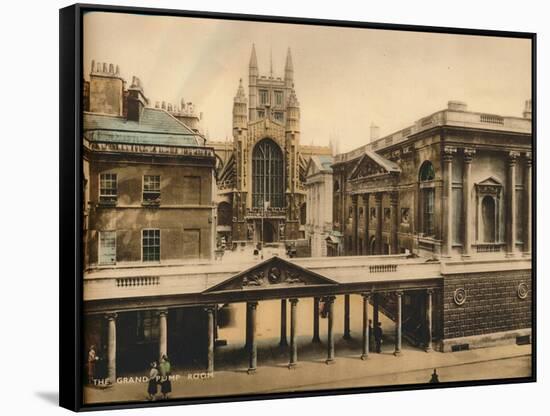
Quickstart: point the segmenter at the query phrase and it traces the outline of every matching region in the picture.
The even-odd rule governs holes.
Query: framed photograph
[[[527,382],[536,381],[535,195],[536,123],[535,34],[479,30],[74,4],[60,11],[60,404],[72,410],[89,410]]]

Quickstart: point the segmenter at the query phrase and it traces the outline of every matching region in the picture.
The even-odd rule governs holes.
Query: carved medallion
[[[523,282],[518,285],[517,292],[518,297],[522,300],[527,298],[529,290],[527,285]]]
[[[282,277],[280,269],[277,267],[271,267],[268,274],[268,279],[270,283],[275,284],[279,283],[282,281]]]
[[[466,301],[467,296],[464,288],[459,288],[454,291],[453,297],[455,304],[459,306],[463,305]]]

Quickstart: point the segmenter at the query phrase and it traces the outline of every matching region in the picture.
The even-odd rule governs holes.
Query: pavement
[[[258,370],[252,375],[247,374],[248,356],[244,348],[244,305],[237,305],[232,325],[219,330],[219,338],[227,341],[227,346],[215,348],[215,372],[209,375],[201,369],[174,369],[173,373],[178,378],[173,381],[171,398],[180,398],[285,392],[418,383],[428,382],[435,367],[438,371],[440,382],[522,377],[531,376],[531,345],[510,345],[450,353],[426,352],[404,341],[401,356],[394,356],[393,323],[381,314],[381,321],[386,335],[384,341],[381,354],[371,353],[366,360],[361,360],[361,296],[351,296],[351,320],[352,340],[342,339],[343,327],[341,315],[336,315],[335,326],[335,339],[336,361],[332,364],[326,365],[326,320],[322,319],[320,328],[321,344],[312,344],[311,337],[311,311],[313,306],[311,300],[304,299],[299,301],[298,342],[298,367],[288,369],[288,347],[279,347],[279,330],[280,303],[276,301],[262,302],[259,309],[257,333],[258,339]],[[84,402],[93,403],[131,401],[146,401],[147,382],[128,378],[127,383],[118,383],[108,388],[84,387]],[[343,299],[338,296],[335,306],[336,312],[343,308]],[[128,376],[144,376],[145,373]]]

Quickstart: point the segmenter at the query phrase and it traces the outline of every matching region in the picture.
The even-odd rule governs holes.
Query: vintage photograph
[[[213,398],[461,382],[529,379],[532,375],[533,280],[532,269],[533,216],[532,39],[527,36],[493,36],[271,22],[113,12],[85,12],[82,23],[82,247],[82,400],[89,405]]]

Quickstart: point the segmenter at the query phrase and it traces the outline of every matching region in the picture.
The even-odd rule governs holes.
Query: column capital
[[[158,308],[157,313],[160,317],[161,315],[166,316],[168,313],[168,309],[164,308],[160,309],[159,310]]]
[[[464,148],[463,150],[464,158],[464,162],[467,163],[471,163],[474,155],[475,155],[476,151],[476,149],[470,148]]]
[[[371,292],[365,292],[360,295],[367,300],[370,300],[371,296],[372,298],[373,293]]]
[[[509,151],[508,154],[508,161],[510,165],[512,165],[516,164],[518,157],[519,159],[520,153],[517,151]]]
[[[403,295],[404,291],[402,290],[396,290],[398,291],[394,291],[394,295],[398,297],[401,297]]]
[[[110,313],[105,313],[104,318],[110,321],[112,320],[116,320],[117,316],[118,316],[116,312],[108,312]]]
[[[360,196],[362,197],[364,203],[368,203],[368,202],[370,195],[369,193],[364,193]]]
[[[457,151],[457,147],[453,146],[445,145],[444,147],[443,145],[442,154],[443,160],[446,162],[452,162],[453,155],[456,154]]]
[[[300,301],[299,300],[298,298],[290,298],[289,300],[291,304],[295,305],[296,304]]]
[[[430,288],[428,289],[426,289],[426,293],[429,295],[434,295],[432,294],[436,291],[434,289]]]
[[[352,194],[351,197],[352,202],[355,206],[357,204],[358,200],[358,194]]]
[[[208,313],[214,313],[215,309],[216,311],[216,306],[214,305],[208,305],[204,307],[204,311]]]
[[[256,309],[258,305],[258,302],[256,301],[251,301],[247,302],[248,306],[253,309]]]
[[[376,192],[375,195],[375,201],[377,204],[381,204],[383,196],[383,192]]]

